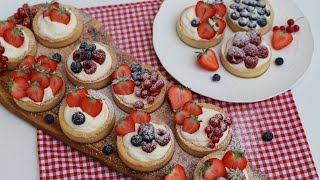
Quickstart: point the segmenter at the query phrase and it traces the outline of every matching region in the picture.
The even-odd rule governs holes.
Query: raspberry
[[[148,133],[154,133],[154,128],[152,124],[148,123],[144,123],[140,125],[138,130],[138,134],[142,136],[143,134]]]
[[[253,69],[257,66],[259,58],[258,60],[258,57],[252,57],[248,56],[244,59],[245,65],[248,69]]]
[[[87,60],[85,61],[83,61],[83,68],[86,74],[92,74],[96,72],[97,66],[93,61]]]
[[[151,74],[151,81],[152,83],[156,83],[158,79],[158,73],[155,71],[154,70]]]
[[[233,45],[239,47],[239,48],[243,47],[249,43],[250,41],[250,39],[246,32],[239,32],[235,34]]]
[[[151,143],[149,143],[144,141],[141,143],[141,147],[144,152],[149,153],[153,152],[154,150],[154,148],[155,150],[157,146],[157,142],[154,140],[153,139]]]
[[[165,146],[166,145],[170,142],[171,136],[169,132],[165,130],[161,129],[157,129],[155,135],[155,139],[157,143],[161,146]]]
[[[230,47],[227,53],[227,58],[230,63],[234,64],[238,64],[242,62],[245,57],[245,52],[241,49],[235,46],[231,46],[233,47]]]
[[[258,58],[264,58],[268,57],[269,53],[269,51],[267,47],[263,45],[260,45],[257,47],[258,51]]]
[[[94,50],[92,53],[92,59],[96,62],[101,65],[102,64],[104,63],[106,56],[105,52],[103,50],[99,49],[98,50]]]
[[[250,43],[256,45],[257,47],[260,43],[261,44],[262,39],[261,36],[260,31],[258,30],[253,30],[248,32],[247,31],[247,35],[250,39]]]
[[[254,57],[258,55],[258,48],[253,44],[250,43],[246,45],[243,49],[247,57],[248,56]]]
[[[78,50],[74,51],[73,56],[73,60],[76,61],[78,60],[82,61],[84,59],[84,55],[85,51],[84,49],[76,49]]]

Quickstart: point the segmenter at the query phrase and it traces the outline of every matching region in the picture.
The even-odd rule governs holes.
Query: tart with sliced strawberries
[[[23,109],[30,112],[41,112],[49,110],[55,107],[60,103],[64,96],[65,90],[65,83],[60,72],[58,70],[56,61],[44,55],[40,56],[36,59],[32,55],[27,55],[25,58],[20,60],[16,70],[12,72],[13,77],[9,84],[10,93],[17,105]]]
[[[134,110],[126,117],[119,120],[114,128],[114,130],[117,135],[117,147],[119,156],[122,161],[130,168],[137,171],[144,172],[149,172],[157,170],[165,166],[171,159],[173,155],[175,143],[174,139],[173,134],[169,126],[165,124],[156,117],[148,113],[141,110]]]
[[[61,4],[57,2],[52,1],[51,3],[47,3],[42,9],[38,11],[33,20],[32,24],[34,33],[36,38],[38,42],[47,47],[54,48],[59,48],[67,46],[73,43],[80,38],[83,30],[83,22],[82,18],[78,9],[74,7]]]
[[[33,34],[31,30],[26,27],[21,25],[17,25],[16,23],[9,21],[0,21],[0,45],[1,53],[3,50],[2,56],[4,56],[8,58],[7,65],[9,70],[14,70],[18,63],[19,59],[23,58],[27,55],[35,55],[37,50],[37,43]]]
[[[94,90],[88,90],[82,87],[78,87],[67,93],[66,97],[66,101],[61,104],[59,111],[59,122],[62,130],[67,137],[74,141],[81,143],[93,143],[99,141],[105,137],[110,133],[113,128],[115,121],[115,113],[114,108],[111,102],[107,97],[100,93]]]
[[[223,2],[219,1],[205,1],[199,0],[195,6],[187,7],[180,15],[178,19],[176,27],[177,33],[181,40],[186,44],[192,47],[197,48],[207,48],[215,46],[219,44],[223,39],[226,26],[226,22],[224,19],[226,12],[226,6]]]
[[[150,66],[136,63],[130,65],[124,64],[120,65],[112,74],[113,83],[112,88],[112,92],[113,98],[116,104],[124,111],[128,113],[135,109],[139,109],[143,110],[147,112],[152,112],[158,109],[163,103],[165,98],[166,88],[166,81],[164,77],[161,73]]]
[[[76,86],[82,86],[89,89],[100,89],[110,85],[112,80],[111,75],[116,66],[117,62],[117,56],[113,49],[109,46],[98,42],[89,43],[85,42],[81,42],[74,51],[70,54],[68,58],[65,62],[65,67],[67,74],[68,79]]]

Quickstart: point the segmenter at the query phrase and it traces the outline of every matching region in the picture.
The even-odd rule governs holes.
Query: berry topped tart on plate
[[[43,55],[39,56],[36,60],[32,55],[27,55],[25,58],[20,60],[16,70],[13,71],[13,77],[9,84],[10,93],[14,100],[17,105],[23,109],[30,112],[41,112],[49,110],[55,107],[60,103],[64,96],[65,90],[65,83],[60,72],[57,69],[57,63],[55,60]]]
[[[155,117],[143,111],[139,110],[135,110],[130,113],[130,115],[118,121],[114,129],[117,135],[117,147],[120,158],[126,165],[132,169],[143,172],[149,172],[157,170],[165,166],[171,159],[173,155],[174,151],[174,147],[175,143],[172,132],[168,125],[165,124]]]
[[[139,109],[143,110],[147,112],[152,112],[158,109],[163,103],[165,98],[166,88],[166,81],[164,77],[161,73],[150,66],[136,63],[131,65],[125,64],[120,65],[112,74],[113,82],[112,92],[115,103],[124,111],[128,113],[135,109]]]
[[[180,86],[176,85],[172,85],[168,90],[168,96],[171,107],[175,114],[173,118],[176,125],[176,138],[178,142],[182,149],[193,156],[202,157],[212,152],[225,149],[228,145],[231,139],[232,133],[232,119],[220,108],[214,105],[206,103],[202,103],[198,104],[192,100],[192,96],[191,91]]]
[[[83,25],[82,18],[78,10],[74,7],[61,4],[57,2],[52,1],[51,3],[47,3],[42,9],[38,11],[33,20],[33,29],[37,40],[43,45],[52,48],[59,48],[64,47],[73,43],[78,40],[82,33],[83,29]]]
[[[259,30],[262,35],[266,34],[272,27],[275,15],[274,11],[269,1],[270,0],[231,0],[228,6],[227,22],[230,28],[235,32],[242,31]]]
[[[177,33],[181,40],[188,45],[195,48],[206,48],[215,46],[221,42],[224,36],[225,29],[226,27],[226,23],[224,19],[226,12],[226,5],[220,0],[203,0],[205,1],[199,0],[195,6],[188,7],[181,13],[177,23]]]
[[[93,143],[98,141],[102,139],[110,133],[113,128],[115,120],[115,112],[112,104],[110,100],[102,94],[96,91],[92,90],[88,90],[81,87],[77,87],[69,92],[66,97],[66,101],[60,106],[59,115],[59,122],[62,130],[64,134],[72,140],[81,143]]]
[[[16,67],[18,63],[19,59],[23,58],[27,55],[32,55],[33,57],[36,53],[37,49],[37,44],[34,36],[31,30],[26,27],[21,25],[17,25],[17,24],[11,21],[0,21],[0,50],[1,58],[2,56],[7,58],[7,65],[9,70],[14,70]]]

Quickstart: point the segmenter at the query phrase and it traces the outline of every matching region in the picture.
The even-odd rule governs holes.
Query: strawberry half
[[[3,37],[4,31],[8,29],[16,27],[16,23],[15,23],[11,21],[0,21],[0,37]]]
[[[216,11],[215,15],[218,17],[223,18],[226,13],[227,9],[225,4],[223,3],[219,3],[215,5],[214,4]]]
[[[289,45],[293,41],[293,37],[291,33],[287,33],[285,30],[283,31],[279,29],[280,30],[276,30],[273,32],[272,41],[272,45],[274,49],[279,50],[283,49],[284,48]]]
[[[77,88],[68,93],[66,97],[66,101],[69,107],[80,107],[80,103],[82,98],[88,95],[88,91],[84,88]]]
[[[43,55],[42,55],[37,58],[37,62],[41,62],[41,65],[46,64],[48,64],[50,67],[50,72],[54,72],[57,68],[57,62],[51,58],[47,56]]]
[[[114,129],[115,129],[115,132],[117,135],[124,136],[127,134],[135,131],[135,125],[134,121],[130,118],[130,116],[127,117],[118,121]]]
[[[44,95],[44,88],[42,88],[38,82],[35,82],[31,83],[29,87],[26,90],[26,92],[27,96],[35,102],[42,102]]]
[[[148,113],[141,110],[133,110],[132,112],[131,110],[130,116],[129,114],[130,118],[135,122],[133,123],[140,123],[138,124],[146,123],[150,122],[151,118],[151,115]]]
[[[217,30],[218,34],[222,34],[224,31],[226,27],[226,21],[222,19],[218,18],[214,18],[213,21],[214,23],[215,21],[215,26],[217,27],[218,31]]]
[[[198,34],[202,39],[206,39],[209,40],[215,37],[216,36],[216,32],[214,28],[212,27],[208,21],[204,21],[202,22],[201,22],[197,29]]]
[[[193,101],[188,101],[190,102],[185,103],[183,107],[183,111],[184,110],[188,111],[191,115],[198,116],[203,113],[202,111],[202,107],[198,105],[198,104]]]
[[[200,122],[202,122],[198,120],[198,118],[192,115],[186,118],[185,119],[183,123],[182,131],[187,132],[190,134],[192,134],[196,132],[200,127]]]
[[[92,96],[88,95],[81,98],[80,107],[83,111],[90,115],[90,116],[95,117],[100,114],[101,110],[102,112],[102,107],[103,105],[100,99],[96,99]]]
[[[166,176],[165,174],[164,180],[187,180],[187,178],[184,168],[179,164],[177,164],[173,166],[166,170]]]
[[[208,160],[204,163],[203,169],[202,167],[202,172],[204,172],[204,179],[207,180],[217,179],[218,177],[222,177],[226,176],[227,173],[225,167],[223,163],[220,159],[214,158],[212,158]]]
[[[195,9],[196,15],[200,20],[201,22],[209,20],[207,19],[213,17],[216,13],[216,7],[215,9],[214,5],[201,1],[197,1],[199,2],[197,3]]]
[[[128,95],[133,93],[134,92],[135,84],[133,80],[125,79],[119,79],[117,83],[115,84],[113,84],[113,90],[116,94],[123,95]]]
[[[56,7],[52,9],[51,9],[49,14],[51,22],[52,21],[62,23],[66,25],[70,22],[71,17],[69,16],[71,15],[70,12],[63,7]]]
[[[17,69],[13,71],[13,78],[15,79],[20,77],[26,79],[28,81],[30,80],[31,76],[30,70],[28,70],[26,66],[24,66],[22,67]]]
[[[59,74],[55,72],[54,72],[50,78],[50,85],[49,85],[52,90],[54,96],[55,95],[60,91],[60,89],[63,87],[64,83],[64,82],[60,75],[61,74]]]
[[[48,86],[49,88],[50,82],[50,76],[45,72],[44,72],[35,71],[31,73],[31,77],[30,80],[32,82],[38,82],[43,89],[47,88]]]
[[[24,97],[26,97],[26,93],[25,91],[29,85],[29,83],[24,78],[18,77],[19,78],[15,78],[13,81],[9,81],[9,88],[11,96],[16,99],[20,99]]]
[[[174,122],[179,125],[183,125],[185,119],[190,116],[190,113],[186,110],[181,110],[177,112],[176,112],[174,116]]]
[[[112,76],[112,79],[118,79],[122,77],[131,77],[132,73],[131,69],[130,68],[127,64],[123,64],[121,65],[113,72],[111,76]]]
[[[16,27],[12,28],[10,28],[5,30],[3,34],[3,37],[6,42],[11,45],[17,48],[18,48],[23,44],[24,40],[24,35],[21,30]]]
[[[36,63],[36,59],[31,55],[27,55],[24,59],[20,59],[19,61],[19,65],[18,63],[17,68],[22,68],[20,67],[27,66],[25,67],[31,71],[35,70],[34,69],[34,64]]]
[[[191,91],[181,86],[175,85],[173,85],[169,87],[168,92],[168,97],[171,107],[172,110],[174,111],[178,110],[187,102],[192,100],[192,95]]]
[[[55,8],[59,7],[60,4],[57,2],[52,1],[51,3],[46,3],[46,7],[43,13],[43,17],[49,17],[50,15],[50,11]]]
[[[213,50],[208,48],[209,49],[202,49],[202,52],[195,52],[198,54],[197,57],[197,61],[199,65],[205,69],[209,70],[210,71],[215,71],[219,68],[219,64],[215,53]]]

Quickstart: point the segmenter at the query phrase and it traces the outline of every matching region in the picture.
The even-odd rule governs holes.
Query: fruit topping
[[[201,23],[200,24],[197,29],[197,31],[199,35],[200,38],[209,40],[215,37],[216,35],[216,30],[212,27],[208,21],[205,21]]]
[[[232,20],[238,20],[240,17],[240,13],[236,11],[235,11],[231,13],[230,16]]]
[[[141,146],[142,142],[143,142],[142,138],[143,137],[139,135],[135,135],[131,137],[131,141],[130,139],[132,145],[136,147]]]
[[[257,66],[259,59],[258,57],[254,57],[246,56],[244,60],[245,66],[249,69],[253,69]]]
[[[138,130],[138,134],[142,136],[143,141],[151,143],[150,142],[155,139],[155,133],[154,126],[152,124],[148,123],[144,123],[140,125]]]
[[[166,170],[166,174],[164,178],[164,180],[187,180],[187,177],[184,169],[180,164],[176,164],[176,165],[170,167],[170,168]]]
[[[50,71],[51,73],[55,71],[57,67],[57,61],[54,60],[47,56],[43,55],[42,55],[38,57],[37,60],[38,64],[40,61],[41,65],[44,64],[48,64],[50,68]]]
[[[174,111],[179,109],[187,102],[192,100],[192,95],[191,91],[181,86],[175,85],[173,85],[169,87],[168,92],[168,97],[170,104],[172,110]]]
[[[36,60],[33,56],[29,55],[27,55],[24,59],[20,59],[19,61],[19,65],[18,63],[17,68],[22,68],[20,67],[27,66],[25,67],[31,71],[32,71],[34,70],[34,66],[33,66],[36,62]]]
[[[250,31],[246,33],[249,38],[250,43],[255,45],[257,46],[261,44],[262,40],[261,34],[260,31],[256,30],[251,30],[253,31]]]
[[[134,63],[136,64],[131,64],[130,68],[132,72],[141,72],[142,70],[142,66],[138,63]]]
[[[259,19],[258,18],[257,22],[260,27],[263,27],[267,25],[267,23],[268,23],[266,18],[264,17]]]
[[[127,117],[127,118],[122,119],[118,121],[114,129],[115,129],[115,132],[117,135],[124,136],[127,134],[135,131],[135,126],[134,122],[131,118]]]
[[[193,19],[191,22],[191,26],[194,27],[198,27],[200,23],[201,22],[197,19]]]
[[[228,179],[235,180],[241,180],[246,179],[245,175],[244,175],[243,171],[242,171],[238,169],[230,169],[227,174]]]
[[[135,123],[143,124],[144,123],[149,123],[151,119],[151,118],[150,114],[141,110],[135,110],[131,111],[131,112],[129,116],[134,122]]]
[[[210,71],[215,71],[219,68],[219,64],[217,60],[217,58],[215,52],[211,49],[207,48],[209,49],[202,49],[202,51],[200,52],[196,52],[197,54],[197,63],[202,67]]]
[[[144,105],[143,101],[141,100],[139,100],[137,101],[133,104],[133,107],[136,109],[143,109]]]
[[[25,91],[29,85],[29,83],[23,78],[18,78],[20,77],[16,78],[12,81],[9,81],[9,87],[11,96],[16,99],[20,99],[24,97],[26,97],[26,93]]]
[[[247,160],[244,156],[244,152],[239,151],[235,150],[230,150],[226,152],[222,160],[224,165],[228,168],[231,169],[237,169],[241,170],[241,171],[245,169],[247,165]]]
[[[224,120],[224,121],[229,127],[232,123],[232,119],[231,116],[227,116]]]
[[[245,56],[245,52],[241,49],[240,48],[235,46],[231,46],[228,50],[227,55],[227,59],[230,63],[234,64],[238,64],[242,62],[244,60]]]
[[[234,37],[233,44],[235,46],[241,48],[245,46],[250,43],[250,38],[246,32],[237,32]]]
[[[7,29],[10,29],[16,27],[16,23],[12,22],[13,21],[0,21],[0,37],[3,37],[4,33]]]
[[[45,122],[48,124],[52,124],[54,121],[54,116],[51,114],[46,114],[44,118]]]
[[[16,27],[12,28],[10,28],[5,30],[3,33],[3,37],[6,42],[11,45],[17,48],[19,48],[24,42],[24,35],[21,29],[20,29]]]
[[[209,123],[211,127],[215,128],[219,128],[220,126],[220,124],[221,120],[215,116],[213,118],[212,116],[209,120]]]
[[[73,73],[77,74],[81,72],[83,68],[82,64],[78,61],[74,61],[73,63],[72,61],[71,68],[71,69]]]
[[[44,95],[44,88],[42,88],[38,82],[35,82],[31,83],[29,87],[26,89],[26,93],[29,98],[35,102],[42,102]]]
[[[157,146],[157,142],[154,140],[153,140],[149,143],[145,141],[144,140],[141,144],[141,147],[144,152],[149,153],[153,152],[156,148]]]
[[[215,74],[212,76],[212,80],[216,82],[219,81],[220,81],[221,77],[219,74]]]
[[[217,10],[216,9],[214,5],[201,1],[197,1],[199,2],[197,3],[195,9],[196,15],[200,20],[201,22],[205,21],[209,18],[213,17],[216,13]]]
[[[182,110],[177,111],[174,116],[174,122],[178,125],[183,125],[183,123],[185,119],[186,118],[191,115],[190,114],[187,110],[182,109]]]
[[[155,139],[157,143],[161,146],[165,146],[166,145],[170,142],[171,138],[171,134],[166,130],[162,129],[156,129],[155,135]]]
[[[190,134],[192,134],[199,130],[200,126],[200,122],[201,122],[203,121],[199,121],[198,118],[192,115],[190,116],[185,119],[183,124],[182,131],[186,132]]]
[[[269,51],[267,47],[263,45],[260,45],[256,48],[258,48],[258,58],[267,58],[269,54]]]
[[[283,64],[284,62],[283,58],[279,57],[277,59],[276,57],[275,64],[279,66]]]
[[[55,71],[50,78],[50,85],[49,85],[52,90],[53,95],[56,95],[60,90],[63,87],[64,83],[64,82],[60,74],[56,73]]]
[[[231,3],[233,4],[230,4],[229,8],[235,10],[238,8],[239,4],[235,3]],[[236,10],[235,12],[237,12]]]
[[[84,60],[84,56],[85,50],[83,49],[78,49],[74,51],[73,54],[73,60],[76,61],[80,61]]]
[[[92,57],[92,52],[90,51],[85,51],[84,56],[84,60],[92,60],[93,56]]]
[[[41,72],[37,71],[33,71],[31,74],[31,76],[30,81],[33,82],[38,82],[41,87],[45,89],[45,88],[49,87],[50,83],[50,78],[49,74],[43,71]]]
[[[49,16],[51,21],[58,22],[63,24],[68,25],[71,19],[71,13],[63,7],[59,6],[60,7],[56,7],[50,10]]]
[[[243,47],[244,53],[245,51],[246,56],[249,56],[254,57],[258,55],[258,50],[257,46],[254,45],[250,43],[248,44],[247,45]]]
[[[123,64],[121,65],[113,72],[111,76],[112,76],[113,79],[118,79],[122,77],[131,77],[132,72],[130,68],[127,64]]]
[[[20,77],[26,79],[28,81],[30,80],[31,76],[30,70],[26,68],[28,67],[24,66],[22,67],[17,69],[13,71],[13,76],[14,80],[16,78],[18,78]]]
[[[95,63],[89,60],[86,60],[82,62],[82,65],[85,73],[91,75],[89,74],[94,74],[96,72],[97,66]]]
[[[92,59],[96,62],[101,65],[105,62],[106,56],[105,52],[103,50],[99,49],[97,50],[92,51]]]
[[[273,32],[272,41],[272,45],[274,49],[279,50],[280,50],[288,46],[293,41],[293,37],[292,34],[285,31],[279,30],[277,30]]]
[[[200,116],[198,115],[202,114],[202,107],[198,105],[198,104],[193,101],[188,101],[190,102],[186,102],[183,107],[183,110],[185,110],[189,112],[191,114],[189,115]]]
[[[79,112],[75,112],[72,116],[72,122],[76,125],[82,125],[85,121],[85,116],[82,112],[78,111]]]
[[[57,63],[61,62],[62,59],[61,54],[57,53],[55,53],[52,55],[52,59],[56,61]]]
[[[227,9],[225,4],[223,3],[217,3],[215,4],[216,12],[215,16],[218,17],[223,18],[226,13]]]
[[[126,78],[120,78],[122,79],[115,80],[113,86],[113,90],[116,94],[121,95],[128,95],[133,93],[134,91],[135,85],[134,81],[131,80]]]
[[[43,13],[43,16],[46,17],[46,16],[49,17],[50,13],[51,10],[60,6],[61,5],[57,2],[55,2],[54,0],[49,3],[47,1],[45,9]]]
[[[99,115],[102,110],[103,105],[100,99],[98,99],[89,93],[88,95],[81,98],[80,107],[84,112],[93,117],[95,117]]]
[[[32,25],[31,21],[32,22],[34,17],[37,13],[37,9],[33,8],[30,8],[28,4],[23,4],[23,6],[17,9],[16,13],[14,15],[14,21],[18,24],[20,24],[27,27],[27,28],[31,29]]]
[[[114,149],[112,145],[107,145],[103,147],[102,152],[107,155],[109,155],[113,153],[114,151]]]
[[[73,90],[68,93],[66,97],[66,101],[69,107],[80,107],[80,103],[82,98],[88,95],[88,91],[84,88],[77,88]]]
[[[249,21],[248,25],[247,26],[252,29],[255,29],[257,27],[257,23],[253,21]]]
[[[265,141],[272,141],[273,137],[274,137],[272,132],[266,132],[262,135],[262,139]]]
[[[217,179],[219,177],[223,177],[227,174],[224,163],[219,159],[215,158],[210,158],[212,159],[207,160],[202,168],[203,176],[205,180],[210,180]]]

